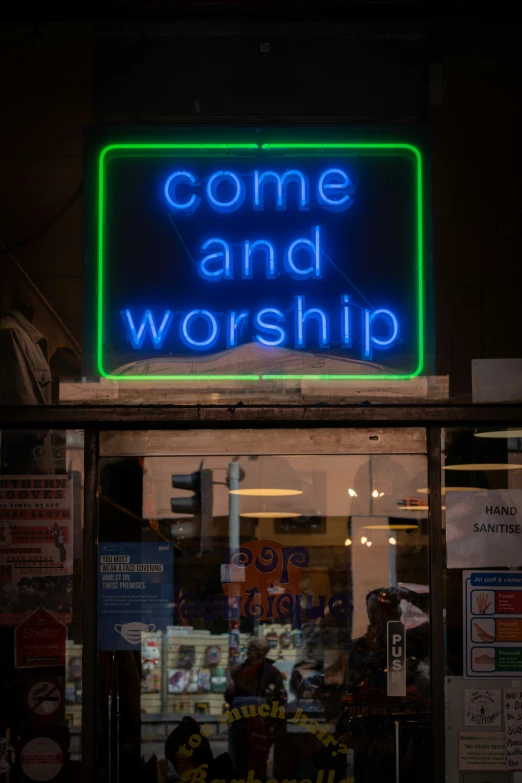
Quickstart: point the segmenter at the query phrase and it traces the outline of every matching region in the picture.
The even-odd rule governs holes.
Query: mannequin
[[[32,322],[34,317],[35,312],[34,308],[31,303],[21,298],[18,290],[14,300],[13,308],[21,314],[27,321]]]
[[[16,290],[12,308],[0,318],[0,405],[43,405],[51,403],[51,377],[47,352],[47,340],[31,323],[35,312],[33,306],[20,296],[20,290]]]
[[[17,290],[13,298],[11,309],[0,317],[0,405],[47,405],[51,403],[51,375],[47,355],[47,340],[31,322],[35,313],[31,304],[22,298]],[[51,433],[46,430],[2,432],[1,459],[0,472],[14,474],[51,474],[55,471],[51,437]]]

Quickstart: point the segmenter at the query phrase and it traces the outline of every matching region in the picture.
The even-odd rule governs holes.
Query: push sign
[[[404,625],[399,621],[389,621],[387,624],[387,696],[406,696],[406,638]]]
[[[101,147],[97,152],[96,238],[87,254],[96,277],[91,321],[96,322],[95,349],[97,369],[101,375],[122,380],[301,380],[408,379],[422,373],[424,360],[424,265],[422,157],[418,147],[408,142],[323,142],[319,139],[311,143],[240,142],[114,142]]]

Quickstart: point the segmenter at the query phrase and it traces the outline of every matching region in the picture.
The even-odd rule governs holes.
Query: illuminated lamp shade
[[[509,439],[513,438],[515,439],[522,438],[522,429],[517,429],[491,430],[486,430],[482,429],[478,430],[474,433],[476,438],[495,439]]]
[[[271,519],[276,519],[295,518],[301,516],[298,512],[282,511],[273,511],[259,510],[257,511],[241,512],[240,516],[244,518]]]
[[[239,487],[232,487],[229,491],[230,495],[238,495],[240,517],[244,518],[271,519],[287,519],[310,515],[314,516],[310,506],[309,492],[305,492],[307,486],[299,473],[292,465],[290,459],[280,456],[258,456],[239,459],[240,471]]]
[[[443,467],[443,470],[450,471],[493,471],[516,470],[522,470],[522,465],[519,465],[507,463],[470,463],[468,464],[463,464],[447,465]]]
[[[412,507],[404,507],[400,510],[402,511],[407,512],[425,511],[429,511],[429,506],[427,505],[418,505],[420,506]],[[444,510],[447,508],[444,506],[442,506],[442,510]]]
[[[483,489],[479,487],[475,487],[453,486],[451,487],[443,487],[441,490],[442,495],[453,492],[462,492],[479,491],[483,491]],[[420,494],[429,494],[429,488],[421,488],[416,491]]]
[[[241,488],[236,490],[230,490],[229,494],[251,497],[279,497],[300,495],[303,494],[303,490],[276,488]]]
[[[402,524],[391,524],[390,525],[384,524],[380,524],[368,525],[364,526],[364,530],[382,530],[386,531],[395,530],[410,530],[417,529],[419,526],[416,524]]]
[[[350,538],[346,538],[346,539],[344,543],[345,546],[350,546],[352,544],[352,540]]]
[[[487,476],[488,472],[522,469],[522,465],[510,463],[508,459],[508,445],[507,438],[487,439],[475,437],[477,431],[466,430],[457,432],[448,443],[444,468],[447,478],[445,483],[450,486],[454,484],[471,484],[488,488],[489,482]],[[469,473],[465,480],[448,478],[456,473]]]

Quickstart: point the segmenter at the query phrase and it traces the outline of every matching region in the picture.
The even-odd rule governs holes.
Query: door
[[[102,433],[98,478],[97,741],[97,777],[111,783],[183,780],[198,783],[215,780],[274,781],[421,783],[431,781],[427,473],[424,430],[349,430],[327,428],[311,430],[260,430]]]

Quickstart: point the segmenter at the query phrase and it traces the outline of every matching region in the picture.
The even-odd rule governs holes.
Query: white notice
[[[45,737],[40,737],[31,740],[23,747],[20,758],[20,764],[23,772],[30,780],[43,782],[51,780],[56,777],[63,767],[64,761],[64,755],[59,745],[52,739]]]
[[[465,689],[465,726],[501,727],[501,690],[471,689]]]
[[[503,733],[459,732],[459,769],[465,771],[506,770],[506,741]]]
[[[518,553],[522,545],[522,490],[486,490],[484,491],[459,491],[446,494],[446,518],[447,568],[474,568],[519,566]]]
[[[504,706],[505,724],[507,765],[510,770],[518,769],[522,769],[522,690],[506,690],[504,692]]]

